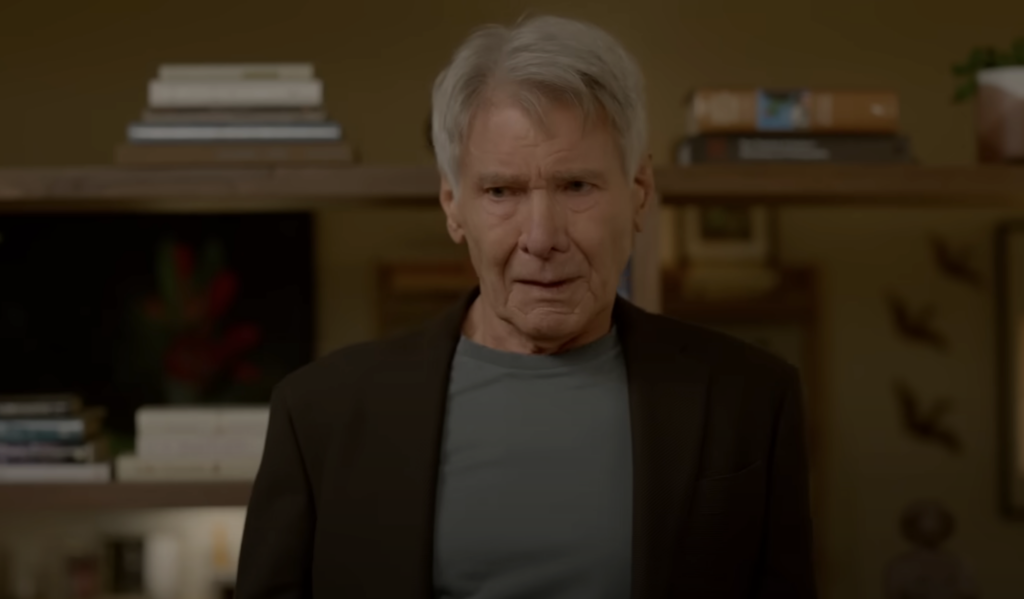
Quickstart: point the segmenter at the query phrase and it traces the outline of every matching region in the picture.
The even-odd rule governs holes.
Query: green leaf
[[[953,75],[960,77],[971,77],[975,74],[975,70],[970,64],[965,63],[951,66],[951,71]]]
[[[953,101],[956,103],[961,103],[974,96],[977,91],[977,85],[976,81],[972,80],[963,84],[957,88],[954,94]]]
[[[1013,45],[1012,53],[1015,60],[1015,64],[1024,65],[1024,36],[1016,40]]]
[[[1007,52],[999,52],[997,58],[997,66],[1011,66],[1016,64],[1016,57],[1014,53],[1009,51]]]
[[[979,47],[974,49],[969,56],[967,64],[974,70],[984,68],[990,64],[990,50],[988,49]]]
[[[204,246],[199,268],[199,288],[205,290],[213,280],[225,267],[225,253],[222,244],[217,241],[210,241]]]
[[[157,259],[156,270],[160,296],[168,312],[169,318],[175,323],[179,322],[183,314],[181,291],[178,283],[174,252],[174,241],[170,239],[164,239],[161,243],[157,253]]]

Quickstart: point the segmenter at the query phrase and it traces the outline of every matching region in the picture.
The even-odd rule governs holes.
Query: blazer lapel
[[[380,357],[379,364],[371,374],[372,386],[361,405],[361,444],[350,484],[374,487],[356,495],[362,500],[349,511],[355,519],[351,524],[369,544],[352,557],[363,563],[357,567],[364,579],[367,596],[383,599],[427,599],[433,597],[433,553],[436,498],[441,446],[451,364],[460,336],[464,316],[478,293],[469,294],[456,306],[415,334],[392,341]]]
[[[632,571],[632,599],[653,599],[667,596],[673,567],[672,558],[678,547],[678,540],[683,520],[688,511],[698,472],[703,438],[703,426],[710,369],[704,361],[695,356],[686,354],[677,336],[664,334],[665,323],[620,298],[615,307],[616,325],[623,348],[629,382],[631,425],[633,440],[634,496]]]

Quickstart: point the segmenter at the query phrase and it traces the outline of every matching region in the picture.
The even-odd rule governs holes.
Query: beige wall
[[[832,598],[880,597],[880,573],[886,560],[907,549],[896,527],[902,509],[915,500],[933,498],[944,502],[958,518],[959,529],[949,547],[963,556],[977,576],[985,597],[1017,598],[1024,587],[1024,522],[1009,524],[996,511],[996,400],[991,251],[993,224],[1013,214],[987,210],[790,209],[782,217],[782,255],[785,262],[817,265],[823,277],[826,373],[828,380],[823,419],[828,453],[823,474],[826,484],[827,568]],[[891,385],[896,377],[905,381],[929,401],[943,397],[951,399],[950,426],[962,437],[964,454],[953,458],[940,449],[913,441],[902,429]],[[936,325],[948,337],[949,347],[945,354],[903,342],[890,325],[884,294],[892,291],[916,303],[936,303]],[[941,277],[931,258],[927,236],[936,232],[957,245],[971,248],[989,287],[980,291]]]
[[[655,161],[665,163],[682,128],[679,103],[686,89],[702,84],[864,86],[895,89],[903,99],[905,125],[924,163],[967,163],[972,159],[970,112],[947,102],[953,85],[947,69],[977,43],[1005,43],[1020,32],[1024,4],[1016,0],[935,1],[850,1],[702,2],[670,0],[543,2],[341,2],[293,0],[203,3],[187,0],[163,4],[109,0],[104,2],[20,3],[0,2],[0,165],[104,163],[145,101],[145,83],[162,61],[313,60],[327,85],[328,106],[368,162],[430,162],[423,135],[431,81],[459,39],[477,22],[512,19],[530,7],[593,20],[618,36],[632,49],[647,73]],[[903,548],[894,523],[906,502],[921,496],[936,496],[952,506],[962,524],[953,547],[970,559],[988,597],[1011,599],[1024,590],[1024,525],[1001,522],[994,512],[994,398],[991,296],[944,283],[928,261],[924,235],[933,229],[976,247],[984,259],[992,223],[1002,215],[987,211],[929,211],[789,209],[782,215],[783,258],[819,266],[825,278],[828,462],[827,598],[848,599],[878,597],[881,564]],[[451,255],[438,212],[430,210],[336,210],[319,214],[320,350],[372,336],[373,262],[394,255],[428,252]],[[946,392],[957,401],[953,420],[964,436],[968,452],[957,460],[909,442],[900,431],[888,385],[899,374],[931,396]],[[881,294],[891,288],[939,301],[941,322],[954,341],[947,356],[933,356],[900,343],[888,327]],[[54,531],[57,525],[32,524],[19,518],[19,531]],[[0,530],[11,531],[13,520],[0,516]]]

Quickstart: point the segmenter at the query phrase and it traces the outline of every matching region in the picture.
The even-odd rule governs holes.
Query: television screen
[[[309,214],[274,213],[209,215],[142,214],[0,215],[0,393],[78,393],[87,404],[107,407],[106,430],[131,436],[136,407],[157,403],[266,403],[274,384],[285,374],[309,361],[314,351],[312,225]]]

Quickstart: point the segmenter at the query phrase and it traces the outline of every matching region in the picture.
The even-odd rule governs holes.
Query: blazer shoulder
[[[288,374],[278,383],[277,388],[286,399],[291,409],[301,411],[325,402],[353,396],[353,392],[362,386],[361,382],[390,357],[401,346],[402,338],[357,343],[337,349]]]

